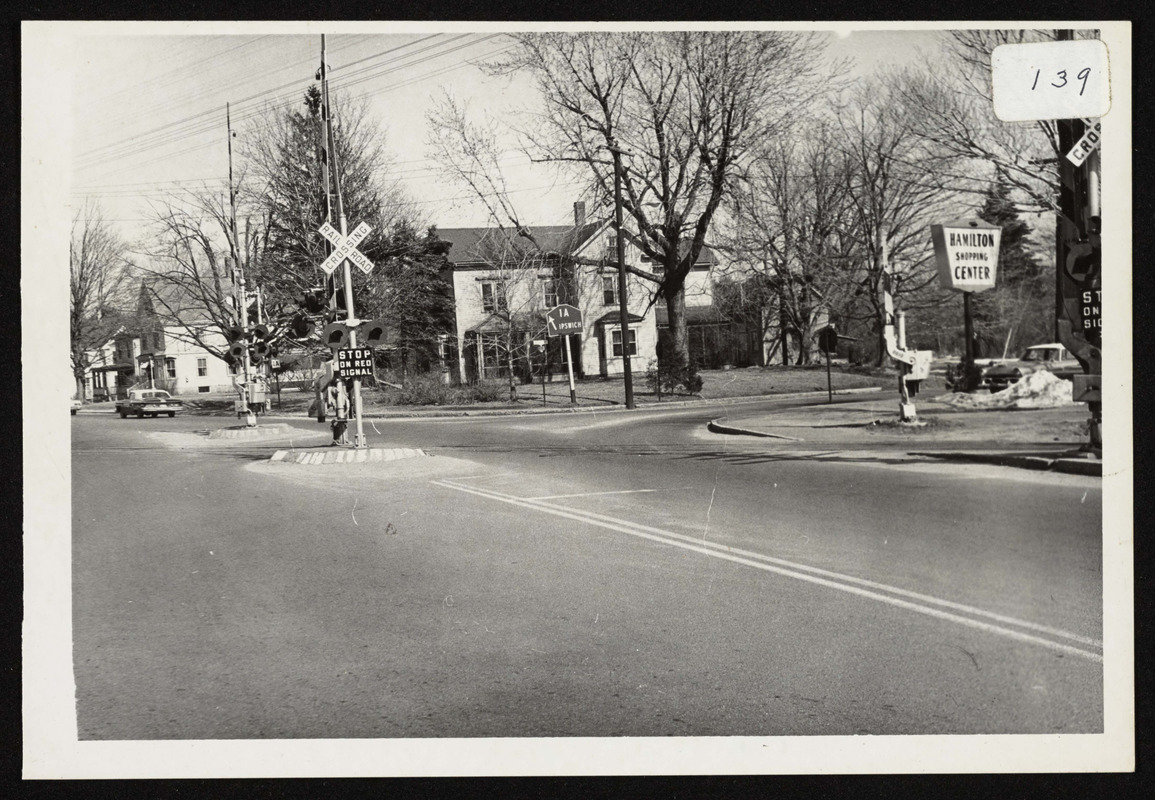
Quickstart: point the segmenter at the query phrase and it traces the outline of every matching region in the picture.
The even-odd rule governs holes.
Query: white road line
[[[573,510],[543,502],[457,484],[447,480],[434,480],[435,485],[547,513],[692,551],[846,592],[1005,637],[1082,657],[1100,663],[1104,660],[1101,653],[1057,642],[994,623],[998,622],[1054,636],[1101,649],[1102,641],[935,597],[723,545],[706,542],[680,534],[586,511]],[[957,614],[952,610],[995,621],[986,622]]]
[[[666,490],[654,489],[638,489],[636,490],[624,490],[597,492],[532,497],[523,499],[531,501],[539,501],[570,498],[622,494],[645,493],[652,493]]]

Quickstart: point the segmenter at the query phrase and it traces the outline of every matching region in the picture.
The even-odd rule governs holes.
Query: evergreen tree
[[[363,221],[374,229],[358,248],[377,265],[407,251],[391,241],[391,234],[403,218],[404,203],[399,191],[386,189],[379,178],[387,173],[389,163],[383,147],[384,136],[366,113],[365,105],[344,98],[333,104],[335,158],[330,155],[326,140],[320,89],[311,85],[298,108],[270,111],[245,141],[249,207],[258,215],[262,238],[255,268],[248,277],[251,283],[263,286],[271,315],[291,311],[306,289],[324,284],[325,276],[319,266],[330,250],[319,230],[330,211],[334,229],[338,227],[335,198],[326,199],[324,172],[327,165],[332,186],[334,169],[339,171],[344,214],[350,231]],[[354,292],[358,317],[370,317],[377,309],[360,301],[374,296],[373,285],[382,280],[380,268],[367,275],[353,268]]]
[[[1036,339],[1047,335],[1050,306],[1049,284],[1043,267],[1029,250],[1030,226],[1021,218],[1019,209],[1010,197],[1010,186],[998,180],[989,187],[979,214],[980,219],[1002,228],[996,288],[975,295],[972,304],[977,353],[981,357],[998,357],[1011,345],[1010,352],[1015,352],[1022,346],[1038,343]]]
[[[450,244],[440,239],[434,226],[419,236],[410,224],[403,222],[396,226],[389,237],[389,247],[394,254],[379,267],[382,274],[369,299],[377,306],[379,315],[391,333],[396,356],[393,365],[407,375],[415,371],[426,371],[438,360],[441,337],[453,330],[454,305],[450,286],[442,276]]]

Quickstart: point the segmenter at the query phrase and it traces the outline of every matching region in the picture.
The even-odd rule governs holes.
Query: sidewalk
[[[898,423],[898,394],[883,392],[866,400],[832,405],[822,404],[755,414],[736,413],[710,421],[711,432],[751,436],[790,442],[849,448],[902,444],[911,448],[909,454],[942,459],[1078,474],[1102,476],[1102,462],[1079,451],[1087,439],[1086,428],[1089,413],[1085,405],[1073,404],[1056,408],[1009,411],[965,411],[935,402],[933,398],[916,401],[919,424],[909,425]]]

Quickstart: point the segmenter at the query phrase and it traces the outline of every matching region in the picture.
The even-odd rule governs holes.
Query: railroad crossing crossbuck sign
[[[327,222],[319,228],[319,232],[332,243],[335,249],[332,253],[320,266],[329,275],[341,265],[342,261],[347,258],[367,274],[373,269],[374,265],[366,256],[357,249],[357,245],[371,232],[372,228],[366,222],[361,222],[349,236],[343,236]]]

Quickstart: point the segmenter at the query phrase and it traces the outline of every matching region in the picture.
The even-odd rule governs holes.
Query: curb
[[[269,462],[295,463],[310,466],[326,464],[385,462],[417,457],[431,457],[421,449],[407,448],[369,448],[367,449],[339,449],[296,451],[290,450],[278,450],[270,457]]]
[[[387,421],[393,419],[483,417],[493,417],[527,415],[563,414],[617,413],[629,411],[623,404],[617,403],[609,406],[499,409],[473,411],[465,409],[440,411],[434,410],[389,413],[383,416],[378,414],[364,416],[365,420]],[[705,405],[720,405],[727,406],[775,400],[827,396],[827,391],[819,391],[745,396],[729,398],[681,400],[640,405],[631,411],[647,411]],[[881,387],[862,387],[835,391],[834,395],[872,394],[883,391]],[[266,415],[266,419],[301,419],[296,415]]]
[[[707,423],[707,428],[710,432],[729,435],[741,435],[768,438],[772,438],[781,440],[801,442],[806,440],[800,438],[768,433],[723,425],[719,421],[726,418],[718,418]]]
[[[912,455],[955,461],[986,464],[1097,477],[1102,477],[1102,462],[1098,460],[1065,457],[1058,453],[1052,458],[1044,456],[1020,456],[1008,454],[953,452],[911,452]]]

